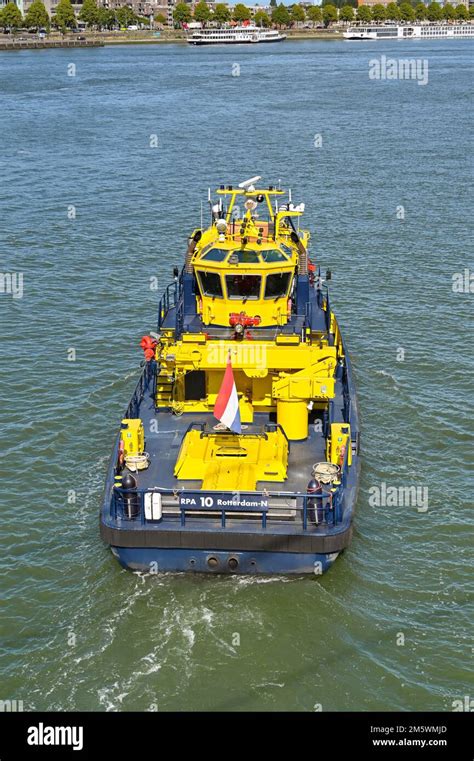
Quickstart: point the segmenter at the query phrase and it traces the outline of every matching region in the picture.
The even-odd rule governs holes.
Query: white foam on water
[[[389,372],[385,370],[376,369],[375,371],[375,375],[378,375],[383,377],[386,378],[391,381],[392,385],[397,389],[399,388],[399,383],[397,379],[394,375]]]
[[[289,578],[291,577],[279,576],[263,576],[244,575],[240,576],[236,575],[232,575],[232,582],[238,586],[251,586],[263,584],[290,583],[298,580]]]

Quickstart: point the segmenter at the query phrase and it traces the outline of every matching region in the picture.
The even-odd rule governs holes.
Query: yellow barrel
[[[298,399],[277,399],[277,421],[282,427],[286,435],[289,440],[302,440],[307,438],[308,434],[308,411],[306,402]]]

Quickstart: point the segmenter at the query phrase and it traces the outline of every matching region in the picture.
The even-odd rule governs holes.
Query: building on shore
[[[23,0],[0,0],[0,10],[1,10],[11,1],[15,2],[15,3],[19,9],[22,14],[23,15],[25,11],[24,7],[24,3]]]
[[[386,7],[389,3],[393,1],[394,0],[357,0],[357,3],[358,7],[364,5],[372,7],[375,5],[382,5]]]
[[[447,4],[451,4],[455,6],[460,5],[464,5],[469,10],[470,5],[474,4],[474,0],[436,0],[441,7],[443,7]],[[395,0],[357,0],[358,7],[364,5],[372,7],[380,4],[386,7],[388,4],[393,2]],[[428,7],[431,1],[432,0],[420,0]]]
[[[98,5],[111,10],[115,10],[124,6],[130,7],[138,16],[151,19],[161,14],[169,27],[173,27],[173,12],[177,3],[183,0],[97,0]],[[450,2],[455,6],[461,4],[468,9],[474,4],[474,0],[437,0],[442,7]],[[247,5],[253,16],[257,11],[262,11],[271,16],[272,8],[268,3],[259,5]],[[370,7],[379,4],[386,6],[394,0],[357,0],[358,7],[365,5]],[[13,0],[24,16],[34,0]],[[54,14],[59,0],[42,0],[50,17]],[[83,0],[71,0],[76,16],[78,16],[82,8]],[[320,3],[307,0],[300,3],[306,10],[313,5],[319,5]],[[199,0],[184,0],[188,4],[191,12]],[[214,0],[206,2],[210,10],[214,11],[216,3]],[[0,0],[0,11],[7,3],[11,0]],[[231,14],[235,7],[235,3],[227,4]],[[422,0],[428,6],[431,0]]]
[[[97,0],[97,5],[110,10],[115,10],[121,7],[126,6],[131,7],[138,16],[149,18],[161,14],[167,19],[167,23],[172,27],[173,19],[173,9],[176,3],[172,0]],[[23,15],[25,15],[34,0],[13,0]],[[47,12],[50,17],[54,15],[59,0],[42,0],[45,6]],[[83,0],[71,0],[73,8],[77,17],[82,9]],[[0,0],[0,9],[1,9],[11,0]]]

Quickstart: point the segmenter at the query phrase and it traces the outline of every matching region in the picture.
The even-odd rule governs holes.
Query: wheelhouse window
[[[220,276],[218,273],[201,271],[198,273],[202,295],[221,298],[223,297],[222,285]]]
[[[202,255],[201,259],[203,260],[220,262],[224,261],[227,256],[229,252],[227,249],[222,249],[213,247]]]
[[[230,259],[229,258],[230,263],[241,263],[248,264],[259,263],[260,259],[258,252],[251,250],[241,249],[232,252]]]
[[[274,299],[286,296],[288,289],[291,275],[288,271],[287,273],[277,273],[268,275],[266,279],[265,294],[265,298],[272,298]]]
[[[270,250],[265,250],[261,252],[263,260],[268,263],[286,261],[287,257],[280,250],[276,249],[272,249]]]
[[[231,299],[258,299],[260,295],[261,285],[261,276],[233,274],[226,276],[226,282],[228,298]]]

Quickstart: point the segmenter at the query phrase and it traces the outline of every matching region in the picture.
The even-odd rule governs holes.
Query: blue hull
[[[142,548],[132,547],[111,547],[112,552],[123,567],[132,570],[154,573],[173,572],[227,573],[252,575],[259,574],[309,574],[320,575],[329,569],[339,553],[325,554],[258,552],[236,552],[205,550]]]

